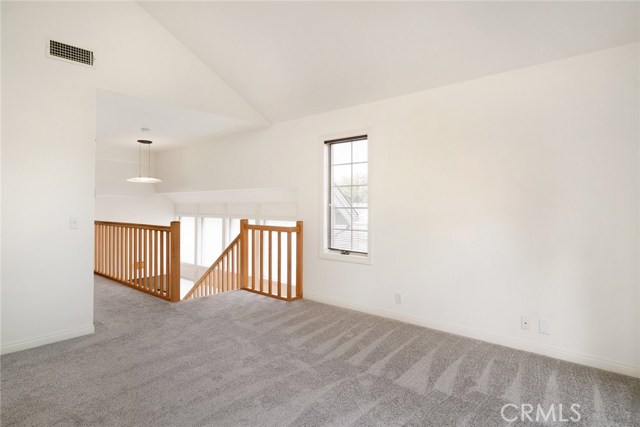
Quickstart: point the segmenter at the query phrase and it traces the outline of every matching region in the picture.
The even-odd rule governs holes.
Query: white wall
[[[2,250],[1,317],[2,327],[1,351],[5,353],[87,333],[93,332],[93,227],[94,213],[96,90],[101,89],[250,121],[263,122],[263,118],[134,2],[2,2]],[[96,66],[92,69],[49,58],[45,55],[48,37],[95,50]],[[78,217],[79,229],[69,230],[69,217]]]
[[[603,368],[640,376],[638,258],[639,254],[638,45],[633,44],[405,96],[287,122],[266,129],[228,137],[207,144],[159,153],[159,164],[167,178],[158,191],[221,190],[239,188],[298,186],[299,218],[305,221],[305,296]],[[322,135],[370,128],[370,167],[373,265],[362,265],[319,259],[322,176]],[[551,336],[537,334],[537,318],[551,320]],[[532,331],[520,330],[520,315],[532,316]],[[394,305],[394,292],[402,292],[405,304]]]
[[[175,217],[175,203],[162,195],[156,193],[154,184],[143,184],[127,182],[127,179],[138,175],[138,151],[122,148],[98,141],[96,148],[96,170],[95,187],[96,191],[95,206],[95,219],[102,221],[131,222],[147,224],[168,225]],[[157,177],[155,154],[152,154],[151,162],[152,166],[151,176]],[[146,174],[146,158],[144,165]]]

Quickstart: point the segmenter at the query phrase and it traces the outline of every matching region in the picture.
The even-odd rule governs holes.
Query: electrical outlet
[[[539,319],[539,333],[541,334],[550,335],[550,324],[549,320],[540,318],[542,319]]]
[[[521,329],[526,330],[530,330],[530,321],[529,317],[525,316],[521,316]]]
[[[395,294],[395,304],[402,304],[402,294],[397,292]]]
[[[78,219],[75,217],[70,217],[69,220],[69,228],[72,229],[78,229]]]

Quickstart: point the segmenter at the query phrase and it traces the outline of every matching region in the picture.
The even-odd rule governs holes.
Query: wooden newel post
[[[303,221],[297,221],[296,223],[297,227],[296,246],[296,298],[303,298]]]
[[[248,220],[243,218],[240,222],[240,288],[242,289],[247,288],[248,284],[248,229],[247,231]]]
[[[176,302],[180,300],[180,221],[172,221],[170,225],[171,241],[171,254],[170,277],[170,293],[172,302]]]

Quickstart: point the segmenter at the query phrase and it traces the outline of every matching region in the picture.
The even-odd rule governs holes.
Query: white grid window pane
[[[367,150],[368,140],[364,137],[357,137],[352,139],[328,142],[329,160],[329,172],[328,229],[328,245],[330,250],[364,253],[368,253],[368,155]]]
[[[368,150],[367,148],[368,144],[368,140],[359,140],[352,143],[353,149],[352,147],[353,153],[353,163],[365,162],[369,161],[368,160]]]
[[[346,165],[333,166],[331,175],[332,177],[332,185],[337,186],[348,186],[352,184],[352,167],[351,163]]]
[[[331,159],[331,164],[333,165],[348,164],[352,163],[351,148],[351,143],[345,143],[341,144],[337,144],[332,148]]]

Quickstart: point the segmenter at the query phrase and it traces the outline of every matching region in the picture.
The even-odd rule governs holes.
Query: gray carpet
[[[343,426],[533,426],[537,425],[640,426],[640,380],[356,312],[304,300],[289,304],[239,290],[173,305],[98,277],[94,281],[96,334],[21,352],[2,356],[1,426]],[[551,403],[565,406],[565,418],[574,415],[568,409],[572,403],[580,404],[580,422],[505,422],[499,411],[508,402],[541,404],[546,411]]]

